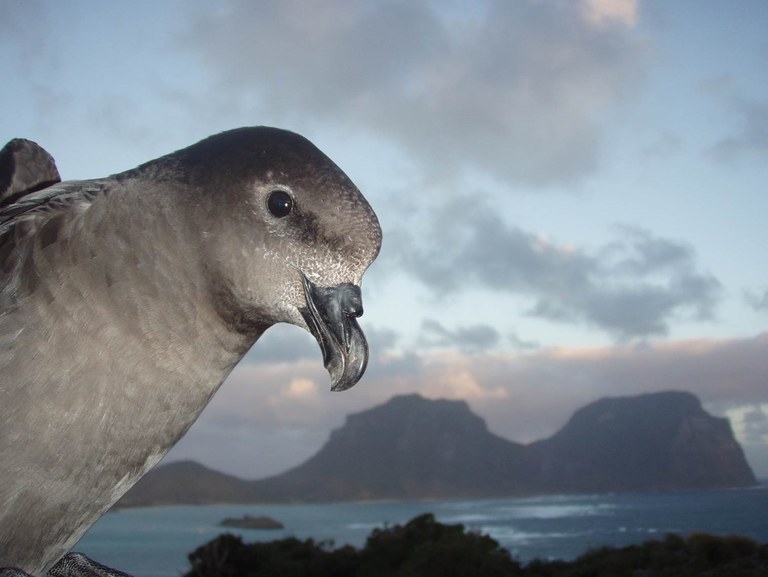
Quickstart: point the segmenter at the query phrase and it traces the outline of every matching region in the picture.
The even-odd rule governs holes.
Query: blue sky
[[[729,418],[757,473],[768,477],[768,270],[765,266],[768,159],[768,3],[756,0],[735,3],[614,0],[361,2],[338,0],[323,2],[43,2],[7,0],[0,4],[1,141],[26,136],[52,152],[65,179],[94,178],[121,171],[230,127],[265,124],[302,132],[337,162],[359,186],[380,216],[385,236],[382,254],[364,279],[364,326],[373,351],[368,373],[358,387],[332,395],[316,343],[295,327],[274,327],[256,344],[170,458],[190,458],[252,479],[275,473],[313,454],[347,415],[402,393],[465,399],[496,434],[526,442],[554,433],[578,407],[597,398],[681,388],[698,394],[709,411]]]

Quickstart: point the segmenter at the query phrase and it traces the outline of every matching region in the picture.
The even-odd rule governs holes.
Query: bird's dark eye
[[[293,208],[294,202],[291,196],[286,192],[282,190],[276,190],[271,192],[267,200],[267,207],[272,215],[278,218],[284,217],[290,214]]]

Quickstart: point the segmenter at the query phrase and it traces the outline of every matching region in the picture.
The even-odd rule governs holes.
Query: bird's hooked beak
[[[331,391],[343,391],[349,389],[359,381],[366,369],[368,357],[368,347],[366,339],[356,319],[363,314],[362,300],[360,287],[349,283],[328,287],[317,286],[302,274],[306,305],[300,311],[310,331],[319,343],[323,354],[324,364],[331,377]]]

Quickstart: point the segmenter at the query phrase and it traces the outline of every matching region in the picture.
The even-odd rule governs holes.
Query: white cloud
[[[582,3],[582,13],[587,22],[598,27],[614,24],[620,24],[628,26],[632,26],[636,25],[638,17],[638,6],[636,0],[584,0]]]
[[[545,185],[582,179],[596,168],[601,139],[600,118],[642,78],[642,49],[629,29],[593,25],[583,17],[576,3],[492,0],[460,4],[463,18],[450,18],[439,3],[371,2],[340,0],[320,3],[230,0],[215,10],[204,4],[191,9],[183,45],[198,57],[214,81],[208,105],[251,112],[297,126],[312,127],[319,123],[345,133],[370,133],[389,140],[432,181],[479,170],[501,181]],[[591,19],[628,19],[629,6],[612,10],[598,4],[588,10]]]
[[[479,379],[474,362],[468,357],[460,353],[449,351],[445,351],[428,357],[424,373],[420,376],[421,384],[418,390],[428,397],[466,400],[470,402],[503,400],[507,398],[508,394],[505,386],[499,384],[490,386],[482,384]]]
[[[768,403],[758,403],[756,404],[748,404],[736,407],[726,412],[733,425],[733,427],[739,437],[747,444],[763,444],[768,445]]]
[[[297,378],[292,380],[288,386],[286,396],[294,400],[311,401],[315,399],[319,392],[319,387],[313,380],[305,378]]]

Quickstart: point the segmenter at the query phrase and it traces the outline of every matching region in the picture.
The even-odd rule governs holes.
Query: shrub
[[[403,526],[397,525],[391,528],[377,529],[372,532],[361,555],[361,576],[370,577],[453,577],[505,577],[521,574],[520,565],[511,559],[509,552],[489,536],[465,531],[464,525],[448,525],[437,522],[432,514],[425,514],[415,518]]]
[[[191,566],[185,577],[533,577],[763,577],[768,575],[768,547],[745,537],[720,537],[699,533],[686,537],[668,535],[662,540],[653,540],[619,549],[606,547],[590,551],[573,561],[534,561],[523,567],[491,537],[466,530],[463,525],[448,525],[437,522],[432,514],[424,514],[405,524],[373,530],[362,551],[349,546],[333,549],[332,544],[291,538],[264,543],[245,544],[240,537],[229,534],[222,535],[198,548],[189,555]]]
[[[334,550],[322,543],[318,544],[312,539],[301,541],[295,538],[289,538],[263,543],[244,544],[240,537],[229,534],[225,534],[203,545],[188,556],[192,568],[186,573],[186,577],[255,577],[270,576],[291,577],[354,577],[357,565],[357,551],[349,546]]]

